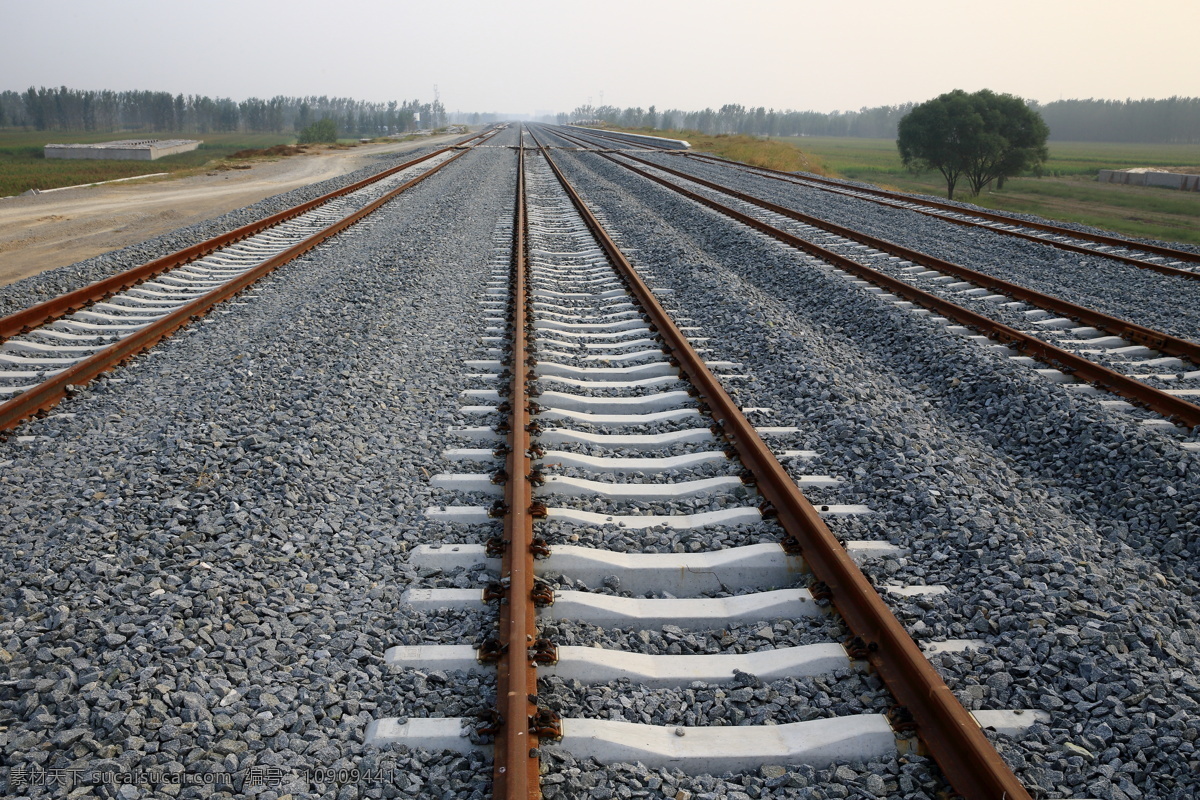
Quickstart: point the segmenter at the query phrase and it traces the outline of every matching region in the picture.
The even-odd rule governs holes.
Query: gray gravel
[[[1195,754],[1200,688],[1193,669],[1200,640],[1198,529],[1200,458],[1180,451],[1174,438],[1144,429],[1041,381],[1028,371],[852,287],[781,246],[746,232],[590,155],[563,154],[559,161],[626,240],[642,243],[634,262],[653,266],[681,308],[720,343],[720,356],[743,362],[753,379],[738,389],[740,403],[775,408],[774,424],[798,424],[804,432],[793,446],[819,451],[809,469],[847,478],[841,489],[820,494],[827,500],[868,503],[876,514],[830,521],[839,537],[885,539],[912,549],[911,557],[868,563],[865,570],[875,581],[946,584],[946,596],[887,600],[918,639],[943,636],[983,638],[989,646],[975,657],[941,656],[938,668],[964,703],[973,708],[1033,707],[1050,711],[1053,720],[1016,741],[996,737],[1006,758],[1037,797],[1192,797],[1200,790],[1200,761]]]
[[[448,427],[487,422],[459,413],[465,358],[480,357],[478,300],[487,277],[494,233],[511,213],[512,151],[484,148],[390,206],[377,221],[282,269],[241,305],[232,305],[95,385],[1,445],[0,562],[4,567],[0,623],[0,741],[8,768],[23,767],[235,775],[233,787],[154,787],[167,796],[483,798],[491,790],[488,758],[361,745],[370,718],[470,714],[494,692],[491,676],[385,671],[381,655],[390,645],[477,643],[489,628],[490,609],[419,615],[399,603],[404,588],[478,586],[479,570],[417,571],[406,551],[423,542],[481,542],[498,527],[432,523],[422,516],[431,503],[473,501],[429,488],[430,475],[450,470],[440,450],[464,445]],[[818,451],[791,470],[840,476],[846,483],[813,498],[872,506],[874,515],[830,520],[836,535],[901,543],[912,555],[867,563],[874,581],[946,584],[948,595],[888,601],[918,639],[975,636],[988,645],[972,656],[940,656],[937,667],[969,708],[1030,707],[1051,711],[1053,721],[999,747],[1036,797],[1185,798],[1200,794],[1200,688],[1194,668],[1200,647],[1199,457],[1182,453],[1175,442],[1041,382],[1028,371],[858,291],[779,246],[630,178],[594,156],[564,154],[559,160],[627,242],[639,241],[634,263],[654,267],[679,309],[712,336],[713,356],[743,362],[735,399],[774,410],[766,424],[801,426],[802,434],[780,446]],[[751,773],[695,776],[636,765],[597,765],[547,747],[547,797],[780,798],[932,798],[945,788],[926,760],[913,756],[820,769],[769,764]],[[544,696],[567,713],[660,719],[676,725],[791,721],[822,704],[876,708],[873,680],[791,680],[762,685],[749,675],[739,685],[647,691],[622,681],[592,693],[549,681]],[[741,652],[839,636],[838,624],[825,619],[709,631],[606,630],[562,621],[546,629],[562,643],[599,644],[644,652]],[[650,531],[645,538],[659,552],[749,544],[778,536],[772,523],[703,532]],[[603,534],[587,527],[545,526],[551,538],[591,545]],[[86,787],[101,797],[141,798],[149,785]],[[250,767],[280,769],[279,786],[248,782]],[[311,770],[357,769],[368,778],[327,781]],[[608,547],[639,550],[639,536],[604,533]],[[57,787],[30,787],[29,796],[61,796]],[[453,183],[453,169],[475,178]]]
[[[1137,268],[1099,255],[1084,255],[982,229],[953,225],[919,213],[793,184],[692,159],[654,155],[648,159],[679,171],[720,182],[767,200],[1021,285],[1149,327],[1194,340],[1200,340],[1200,282]]]
[[[0,624],[0,735],[10,795],[64,796],[60,786],[14,787],[13,768],[111,770],[232,775],[233,786],[155,786],[155,793],[181,797],[486,797],[490,773],[479,757],[363,747],[366,723],[378,715],[423,712],[434,693],[383,667],[383,651],[394,643],[475,641],[488,614],[402,614],[401,592],[421,579],[405,559],[411,546],[461,531],[427,523],[428,476],[441,469],[450,412],[463,387],[461,360],[479,335],[476,311],[496,222],[511,213],[512,151],[493,149],[473,153],[379,212],[376,223],[343,235],[277,272],[241,305],[230,305],[89,388],[0,445],[0,564],[4,564]],[[97,797],[148,797],[151,785],[87,786]],[[392,777],[339,781],[316,770],[387,768]],[[254,786],[250,768],[278,768],[279,786]],[[479,580],[471,574],[434,577],[433,585]],[[227,219],[230,225],[261,212],[246,210]],[[477,181],[454,181],[454,170],[478,176]]]
[[[5,286],[0,294],[0,316],[4,316],[177,251],[259,220],[377,173],[392,166],[412,160],[439,148],[432,146],[397,154],[379,155],[371,165],[341,176],[267,198],[257,203],[200,223],[173,231],[137,244],[69,265],[46,271]]]

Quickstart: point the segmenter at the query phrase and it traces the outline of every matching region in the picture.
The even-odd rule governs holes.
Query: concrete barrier
[[[1135,169],[1133,170],[1100,170],[1098,176],[1098,182],[1117,183],[1125,185],[1160,187],[1186,191],[1200,191],[1200,175],[1188,174],[1146,169]]]

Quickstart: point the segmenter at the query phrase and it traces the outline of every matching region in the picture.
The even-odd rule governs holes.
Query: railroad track
[[[715,375],[737,365],[703,360],[698,328],[678,327],[657,297],[538,144],[538,149],[522,149],[511,266],[496,264],[483,311],[488,315],[487,358],[467,362],[484,388],[467,391],[471,413],[500,417],[495,429],[484,426],[459,431],[497,448],[452,450],[447,458],[485,464],[494,471],[437,474],[434,485],[474,498],[496,495],[495,503],[431,507],[431,518],[486,527],[490,518],[503,517],[503,531],[486,541],[418,546],[411,557],[420,568],[440,573],[486,566],[493,582],[475,589],[408,589],[405,600],[426,615],[499,606],[498,636],[469,645],[402,646],[387,652],[387,663],[399,669],[481,671],[497,665],[496,702],[481,719],[385,718],[372,723],[368,743],[477,749],[494,737],[495,797],[541,797],[540,775],[563,755],[701,773],[754,771],[769,765],[894,757],[921,739],[957,790],[969,797],[1027,796],[984,735],[981,725],[1013,735],[1047,716],[1021,709],[966,713],[854,562],[899,552],[885,542],[836,542],[821,516],[867,513],[867,507],[812,507],[797,488],[835,485],[828,475],[789,476],[762,437],[797,434],[795,429],[755,429]],[[696,681],[751,695],[776,681],[821,680],[837,673],[870,694],[857,714],[791,721],[786,713],[765,714],[764,725],[739,726],[735,742],[721,726],[641,724],[589,715],[591,686],[630,681],[668,705]],[[803,634],[804,645],[697,655],[656,655],[637,645],[668,630],[729,637],[728,629],[769,627],[781,618]],[[610,546],[614,537],[658,529],[698,544],[657,553]],[[713,551],[691,533],[712,527],[741,529],[746,543]],[[890,586],[883,590],[911,596],[946,591],[944,586]],[[928,644],[936,652],[958,652],[979,644],[967,639]],[[892,694],[869,689],[856,663],[882,677]],[[813,454],[784,450],[779,457],[798,465]],[[842,621],[831,625],[824,615],[832,606]],[[818,641],[843,624],[842,635]],[[562,637],[591,645],[559,645]]]
[[[1179,424],[1189,429],[1200,425],[1200,407],[1193,402],[1200,392],[1200,344],[1124,320],[808,215],[704,178],[620,152],[602,152],[599,156],[814,256],[893,302],[919,305],[924,313],[936,312],[953,325],[952,330],[966,334],[977,332],[982,340],[996,343],[1008,356],[1031,363],[1046,378],[1062,384],[1067,390],[1092,394],[1111,393],[1117,398],[1100,402],[1113,410],[1149,409],[1160,415],[1145,424]],[[574,144],[583,141],[571,134],[561,134]],[[1186,449],[1196,449],[1194,443],[1183,443]]]
[[[442,148],[285,211],[0,319],[0,431],[11,429],[30,416],[48,410],[77,388],[168,336],[254,284],[259,279],[363,219],[395,197],[433,175],[497,132],[490,128],[453,146]]]
[[[858,186],[847,182],[810,175],[802,175],[747,165],[710,155],[656,147],[652,144],[608,137],[599,132],[568,129],[584,137],[626,148],[635,147],[717,164],[772,179],[916,212],[958,225],[986,229],[996,233],[1036,242],[1072,252],[1102,256],[1143,269],[1193,280],[1200,279],[1200,255],[1188,251],[1012,217],[979,209],[968,210],[956,205],[885,190]]]
[[[360,779],[337,777],[400,762],[394,788],[421,796],[521,797],[746,795],[780,797],[813,784],[876,796],[933,797],[950,787],[967,797],[1118,795],[1185,796],[1172,785],[1155,795],[1147,782],[1196,769],[1187,700],[1200,694],[1189,672],[1194,619],[1186,580],[1190,455],[1163,455],[1155,430],[1114,437],[1102,421],[1075,471],[1112,469],[1103,490],[1138,516],[1071,488],[1067,469],[1054,487],[1099,521],[1079,523],[1040,507],[1042,474],[970,477],[975,447],[1007,453],[987,436],[946,438],[952,481],[934,474],[917,435],[862,415],[833,423],[846,437],[768,424],[772,409],[739,407],[733,398],[762,391],[755,367],[718,360],[737,339],[705,339],[726,321],[684,318],[702,275],[647,256],[668,278],[630,262],[655,242],[613,239],[608,218],[566,187],[594,154],[562,155],[522,137],[512,215],[495,227],[486,292],[479,300],[477,352],[466,351],[457,414],[427,399],[454,379],[420,381],[429,335],[414,321],[398,338],[391,328],[420,312],[425,325],[443,312],[428,287],[470,287],[487,260],[404,256],[376,225],[362,250],[378,280],[349,286],[338,302],[374,308],[367,287],[387,287],[390,323],[366,313],[342,328],[334,312],[309,315],[312,348],[347,339],[300,363],[322,377],[309,380],[288,353],[267,365],[277,373],[223,432],[196,431],[215,420],[186,409],[107,462],[102,452],[115,432],[136,438],[152,409],[120,428],[121,397],[98,418],[33,423],[56,435],[3,444],[1,483],[30,479],[32,463],[54,463],[48,474],[1,504],[6,560],[27,582],[7,595],[0,654],[18,680],[0,682],[0,722],[24,768],[104,758],[105,730],[144,760],[169,761],[180,747],[202,748],[208,763],[262,780],[307,764],[291,793]],[[1159,529],[1146,507],[1180,496],[1167,551],[1181,558],[1152,564],[1133,536]],[[26,493],[44,494],[51,546],[32,542]],[[821,393],[799,355],[770,380]],[[425,470],[431,427],[453,419],[440,469]],[[475,164],[508,176],[508,149],[484,143]],[[245,263],[180,272],[196,291]],[[379,427],[359,431],[358,415],[328,414],[323,406],[379,410]],[[69,457],[80,428],[105,446],[83,460]],[[453,323],[438,328],[444,365],[456,357]],[[972,396],[958,423],[975,429],[988,414]],[[1067,448],[1076,428],[1062,427],[1040,455]],[[1131,450],[1163,458],[1130,477]],[[402,508],[412,498],[431,498],[422,524]],[[759,317],[741,294],[716,309]],[[1169,458],[1180,479],[1147,489]],[[1060,582],[1112,570],[1113,585]],[[179,368],[145,386],[155,403]],[[471,234],[471,253],[483,253],[490,220]],[[1170,757],[1153,750],[1158,730],[1175,738]],[[846,297],[859,295],[823,269],[821,280]],[[409,283],[409,274],[439,269],[439,283]],[[88,570],[74,595],[76,543]],[[887,487],[865,481],[886,457]],[[169,603],[178,630],[153,627]],[[998,743],[1029,788],[1022,787],[991,745]],[[1183,584],[1164,600],[1137,594]],[[211,405],[223,425],[230,392]],[[1121,525],[1137,529],[1127,540],[1103,530]],[[662,182],[671,174],[624,159]],[[437,211],[469,205],[462,191]],[[443,713],[403,716],[406,704]],[[77,469],[83,489],[59,487]],[[1102,770],[1112,785],[1086,792]],[[336,285],[354,284],[357,271],[343,270]],[[995,490],[996,500],[977,503],[972,493]],[[906,398],[938,397],[923,384]],[[1007,592],[1023,606],[990,604]],[[77,683],[87,706],[70,706]],[[126,730],[141,715],[154,725]],[[1015,680],[1026,694],[1002,694]],[[72,552],[52,553],[64,536]]]

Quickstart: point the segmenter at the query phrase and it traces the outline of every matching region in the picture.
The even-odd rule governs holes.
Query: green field
[[[660,137],[686,140],[693,150],[712,154],[730,160],[775,170],[795,172],[802,171],[825,174],[822,165],[809,159],[806,152],[799,151],[785,139],[775,140],[742,134],[727,134],[711,135],[692,130],[644,128],[627,128],[608,126],[612,130]]]
[[[152,134],[132,132],[98,134],[26,131],[22,129],[0,129],[0,196],[20,194],[31,188],[48,189],[165,172],[184,173],[203,170],[236,151],[293,142],[295,137],[281,134],[225,133],[194,134],[163,132]],[[130,138],[200,139],[204,142],[197,150],[151,161],[125,161],[44,159],[42,147],[48,143],[90,143]]]
[[[1049,141],[1050,158],[1043,168],[1043,176],[1008,179],[1003,190],[989,190],[974,198],[960,189],[955,198],[995,210],[1036,214],[1047,218],[1086,224],[1127,235],[1200,244],[1200,193],[1164,189],[1097,183],[1098,170],[1138,167],[1185,168],[1192,171],[1200,167],[1200,145],[1169,145]],[[824,165],[829,174],[872,183],[900,191],[945,196],[945,182],[937,172],[913,174],[902,166],[894,140],[819,137],[788,138],[777,139],[799,148]]]

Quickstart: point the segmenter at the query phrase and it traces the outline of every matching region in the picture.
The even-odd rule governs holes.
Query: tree
[[[303,144],[312,143],[336,143],[337,137],[337,126],[333,119],[325,117],[302,130],[298,136],[298,142]]]
[[[975,196],[994,180],[1002,184],[1004,178],[1038,166],[1049,156],[1045,144],[1049,131],[1041,117],[1020,98],[1008,94],[998,95],[987,89],[971,94],[958,89],[914,107],[899,123],[897,144],[904,166],[914,169],[937,169],[946,180],[948,197],[952,199],[957,182],[965,176]]]
[[[299,132],[304,130],[310,124],[311,110],[308,103],[301,101],[294,120],[295,129]]]

